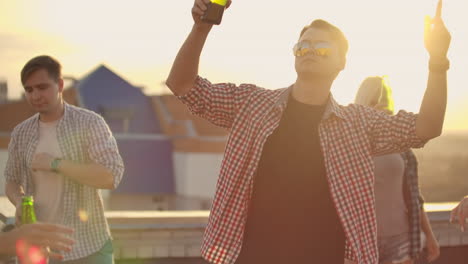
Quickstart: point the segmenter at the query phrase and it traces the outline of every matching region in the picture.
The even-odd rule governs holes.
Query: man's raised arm
[[[449,62],[447,58],[447,54],[451,39],[451,36],[444,24],[441,16],[442,10],[442,0],[439,0],[435,17],[431,20],[426,18],[425,33],[425,46],[430,56],[429,67],[429,73],[427,87],[416,124],[416,135],[422,139],[431,139],[439,136],[442,132],[447,100],[447,71],[449,67]]]
[[[213,25],[201,21],[201,17],[206,10],[210,0],[195,0],[192,10],[192,15],[194,22],[194,24],[191,31],[183,45],[179,51],[174,62],[167,80],[166,84],[174,94],[179,96],[188,93],[193,86],[197,76],[198,76],[198,69],[201,52],[212,26]]]

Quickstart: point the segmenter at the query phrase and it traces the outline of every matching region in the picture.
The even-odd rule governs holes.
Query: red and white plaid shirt
[[[202,256],[210,262],[217,264],[234,264],[241,250],[248,209],[254,184],[253,180],[266,139],[278,126],[291,89],[270,90],[248,84],[236,85],[227,83],[219,84],[211,84],[208,80],[198,77],[195,85],[188,94],[179,97],[188,107],[192,113],[206,119],[216,125],[230,129],[230,135],[226,147],[209,220],[205,233],[202,249]],[[376,221],[374,203],[374,170],[372,156],[386,153],[401,152],[417,147],[421,147],[426,143],[415,135],[415,126],[417,115],[401,111],[397,115],[391,116],[371,108],[358,105],[341,106],[331,96],[319,127],[320,142],[332,197],[342,224],[346,237],[346,258],[361,264],[378,263],[378,255],[376,235]]]

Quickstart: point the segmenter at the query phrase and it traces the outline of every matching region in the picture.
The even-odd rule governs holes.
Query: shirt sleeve
[[[207,80],[198,76],[196,79],[194,87],[186,94],[178,97],[188,108],[192,114],[199,116],[218,126],[225,128],[230,129],[241,106],[245,103],[245,99],[249,97],[254,91],[263,89],[251,84],[244,84],[237,86],[231,83],[225,83],[213,84]]]
[[[351,246],[348,241],[346,241],[345,250],[345,260],[347,260],[353,263],[357,260],[356,259],[353,253]]]
[[[364,109],[368,123],[368,130],[370,139],[372,155],[379,155],[404,152],[412,148],[422,148],[428,140],[423,140],[416,135],[416,122],[418,115],[401,110],[395,115],[389,115],[383,112],[367,107],[364,108]]]
[[[90,157],[92,161],[103,166],[109,170],[113,176],[114,180],[114,189],[118,186],[123,176],[124,170],[124,164],[119,152],[116,140],[113,136],[111,131],[107,124],[103,118],[99,116],[95,117],[89,127],[89,145],[88,152]]]
[[[16,130],[14,130],[11,135],[11,138],[8,147],[8,156],[6,165],[4,173],[6,181],[13,182],[17,184],[22,184],[21,176],[23,175],[18,144],[18,136]]]

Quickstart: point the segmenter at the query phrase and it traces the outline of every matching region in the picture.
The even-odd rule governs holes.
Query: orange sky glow
[[[437,0],[395,0],[391,1],[371,0],[340,1],[336,0],[324,1],[299,0],[293,1],[261,1],[233,0],[232,7],[225,14],[222,25],[214,28],[204,50],[200,67],[201,75],[215,82],[253,83],[271,89],[288,86],[295,80],[294,59],[291,51],[303,26],[318,18],[328,20],[342,29],[347,36],[350,43],[347,66],[337,79],[332,90],[335,98],[342,104],[351,103],[361,81],[368,75],[388,75],[390,84],[393,89],[397,108],[417,112],[426,86],[428,56],[423,45],[423,24],[425,15],[433,15]],[[19,0],[12,1],[0,0],[0,79],[7,79],[10,88],[9,97],[18,98],[22,91],[19,79],[19,72],[26,61],[32,57],[41,54],[49,54],[59,59],[64,67],[64,74],[81,77],[103,62],[135,85],[144,87],[147,94],[158,93],[176,54],[192,25],[190,11],[193,1],[189,0],[179,1],[136,0],[132,1],[50,0],[33,1]],[[468,90],[465,86],[468,66],[468,18],[468,1],[444,0],[443,18],[452,34],[452,44],[448,55],[452,65],[449,74],[449,102],[445,130],[468,130]]]

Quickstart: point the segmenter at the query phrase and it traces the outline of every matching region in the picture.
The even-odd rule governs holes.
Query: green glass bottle
[[[33,196],[23,196],[22,199],[22,207],[21,224],[31,224],[37,222],[34,207],[34,201]]]
[[[49,264],[48,257],[48,252],[50,252],[49,248],[47,247],[44,248],[33,245],[29,245],[20,250],[17,249],[17,259],[16,263],[21,264],[30,263],[45,264]],[[33,196],[22,196],[22,206],[21,225],[29,224],[33,224],[37,221],[34,207],[34,201]],[[42,253],[37,254],[41,251]]]
[[[202,17],[202,21],[213,24],[219,25],[221,22],[223,14],[227,4],[228,0],[211,0],[210,4],[209,4],[207,9]]]

